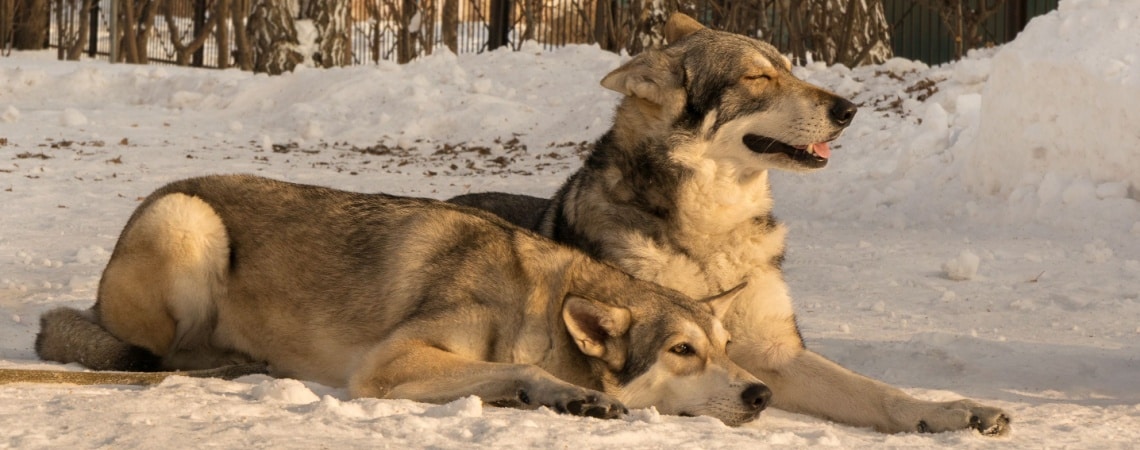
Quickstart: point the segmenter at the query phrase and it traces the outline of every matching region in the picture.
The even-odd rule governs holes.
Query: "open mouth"
[[[743,142],[751,151],[761,154],[783,154],[800,164],[812,168],[820,168],[826,166],[831,153],[830,145],[826,142],[803,145],[790,145],[774,139],[754,134],[748,134],[743,137]]]

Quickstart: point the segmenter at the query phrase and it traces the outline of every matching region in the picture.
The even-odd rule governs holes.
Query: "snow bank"
[[[795,69],[804,79],[829,88],[861,105],[854,122],[836,143],[833,160],[821,176],[773,175],[778,213],[787,208],[799,216],[825,220],[854,220],[884,224],[896,229],[952,225],[966,222],[1010,225],[1048,225],[1100,234],[1131,229],[1140,217],[1140,55],[1140,1],[1063,1],[1060,10],[1034,19],[1015,41],[997,49],[972,50],[963,60],[934,67],[897,58],[877,66],[848,69],[817,64]]]
[[[1140,16],[1140,2],[1132,0],[1064,0],[1057,11],[1033,19],[1026,29],[1011,43],[1003,47],[992,59],[992,70],[981,102],[980,121],[976,139],[958,149],[965,158],[964,179],[972,191],[1002,196],[1014,201],[1035,199],[1043,205],[1060,202],[1070,204],[1091,200],[1137,197],[1136,189],[1140,189]]]

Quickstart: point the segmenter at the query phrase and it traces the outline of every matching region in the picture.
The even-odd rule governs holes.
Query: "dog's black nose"
[[[766,408],[772,394],[769,388],[763,384],[751,384],[742,392],[742,400],[745,406],[758,412]]]
[[[845,127],[850,124],[857,111],[857,106],[848,100],[841,98],[836,98],[836,99],[829,111],[830,118],[836,125]]]

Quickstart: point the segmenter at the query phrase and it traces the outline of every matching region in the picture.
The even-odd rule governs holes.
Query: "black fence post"
[[[491,0],[490,5],[490,18],[488,44],[488,51],[494,50],[509,43],[510,17],[510,13],[513,0]]]
[[[206,20],[206,16],[207,0],[198,0],[193,2],[193,36],[197,37],[202,33]],[[194,53],[192,57],[192,66],[197,67],[204,67],[204,57],[205,45],[198,48]]]
[[[89,23],[88,48],[87,54],[91,58],[96,57],[98,49],[99,16],[100,6],[98,0],[92,0],[92,5],[90,11]]]

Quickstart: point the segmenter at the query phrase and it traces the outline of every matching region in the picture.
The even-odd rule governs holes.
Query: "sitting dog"
[[[346,388],[352,397],[400,398],[439,404],[474,394],[491,404],[524,408],[547,406],[559,412],[605,418],[619,417],[626,409],[654,406],[665,414],[708,415],[734,426],[757,418],[770,396],[769,388],[730,360],[726,351],[730,336],[720,322],[740,288],[700,301],[629,275],[484,212],[432,200],[348,192],[248,176],[213,176],[176,181],[154,192],[137,208],[122,232],[100,282],[96,304],[88,311],[62,307],[43,314],[35,351],[45,360],[76,362],[96,370],[201,370],[255,362],[268,363],[271,374]]]
[[[747,279],[748,285],[724,321],[735,338],[730,357],[773,389],[772,406],[886,432],[937,432],[972,428],[988,435],[1005,434],[1010,426],[1006,412],[968,400],[933,402],[916,399],[896,388],[845,369],[804,347],[782,271],[786,227],[773,217],[768,170],[806,172],[825,167],[831,155],[830,143],[850,124],[857,110],[851,102],[794,77],[789,61],[769,44],[742,36],[708,29],[686,16],[675,13],[666,24],[667,47],[645,51],[603,78],[602,85],[623,95],[611,129],[599,139],[582,168],[569,178],[552,199],[500,193],[468,194],[449,201],[485,209],[553,239],[578,248],[641,279],[656,282],[694,297],[706,296]]]

